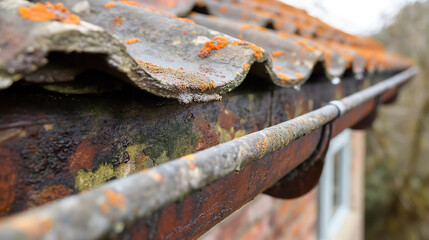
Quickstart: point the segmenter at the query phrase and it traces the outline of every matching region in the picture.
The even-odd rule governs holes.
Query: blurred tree
[[[366,193],[365,199],[366,207],[366,239],[429,239],[429,170],[429,166],[426,162],[429,158],[429,84],[426,79],[429,75],[429,13],[429,1],[411,3],[404,7],[394,18],[392,22],[378,33],[374,37],[385,45],[387,49],[412,57],[419,66],[420,73],[402,92],[397,102],[393,105],[380,108],[379,116],[372,129],[368,131],[367,138]]]

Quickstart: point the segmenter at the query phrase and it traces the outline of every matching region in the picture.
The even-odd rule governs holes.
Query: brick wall
[[[201,239],[208,240],[231,239],[241,239],[245,240],[252,239],[308,239],[315,238],[315,231],[317,228],[316,216],[317,218],[317,189],[315,189],[301,198],[294,200],[281,200],[265,195],[260,195],[252,201],[244,206],[201,237]]]
[[[262,194],[241,208],[202,236],[200,240],[227,240],[231,239],[248,240],[258,239],[275,240],[287,239],[302,240],[310,240],[317,239],[318,193],[318,187],[307,194],[299,198],[291,200],[284,200],[278,199]],[[352,239],[357,240],[362,239],[363,227],[363,163],[365,150],[364,147],[364,133],[354,131],[352,135],[352,152],[353,156],[352,167],[350,214],[344,222],[344,226],[338,234],[337,239]]]

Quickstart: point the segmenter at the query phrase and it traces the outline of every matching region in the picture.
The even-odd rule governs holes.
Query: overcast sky
[[[337,28],[353,34],[368,35],[376,32],[398,12],[402,6],[408,3],[417,1],[415,0],[282,0],[289,4],[306,10],[310,14]]]

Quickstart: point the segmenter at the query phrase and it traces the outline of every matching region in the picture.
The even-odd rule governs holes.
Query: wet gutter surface
[[[374,110],[379,104],[392,98],[396,93],[399,87],[416,73],[416,69],[410,69],[331,104],[327,104],[331,99],[313,105],[315,110],[299,116],[290,118],[279,124],[242,137],[149,169],[119,180],[113,181],[93,190],[77,195],[3,219],[0,224],[0,235],[5,239],[23,239],[27,237],[49,237],[69,239],[93,239],[121,234],[121,236],[156,238],[183,237],[195,238],[203,233],[216,223],[271,186],[310,157],[319,144],[325,132],[320,128],[332,123],[330,136],[334,136],[346,128],[357,124]],[[269,113],[271,124],[276,124],[276,114]],[[272,112],[281,100],[270,104]],[[270,93],[271,98],[276,96],[276,89]]]

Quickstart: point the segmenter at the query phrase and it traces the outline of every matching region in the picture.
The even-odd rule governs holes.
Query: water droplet
[[[363,80],[364,76],[362,73],[356,73],[355,75],[355,79],[358,80]]]
[[[301,88],[299,85],[295,85],[293,88],[298,91],[300,91],[300,87]]]
[[[336,85],[340,83],[341,81],[342,80],[338,77],[335,77],[331,80],[332,84]]]

